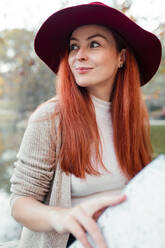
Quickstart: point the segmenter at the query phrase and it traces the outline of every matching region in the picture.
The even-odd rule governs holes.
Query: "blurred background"
[[[10,215],[9,204],[9,193],[10,185],[9,180],[13,170],[13,164],[15,160],[28,119],[31,113],[39,104],[55,95],[55,89],[56,77],[38,58],[34,53],[33,42],[36,32],[45,19],[54,12],[64,7],[90,2],[92,1],[66,0],[50,0],[44,1],[36,0],[34,1],[30,0],[26,1],[20,0],[1,0],[0,5],[0,242],[2,242],[19,238],[21,227],[14,221]],[[142,88],[145,101],[149,112],[151,127],[151,136],[154,153],[153,157],[157,157],[160,153],[165,153],[165,0],[130,0],[126,1],[122,0],[104,0],[102,2],[118,9],[123,12],[142,27],[156,34],[161,41],[163,49],[163,54],[161,64],[159,70],[150,83]],[[151,59],[154,59],[151,53]]]

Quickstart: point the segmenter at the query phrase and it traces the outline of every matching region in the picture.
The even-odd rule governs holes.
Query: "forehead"
[[[108,37],[113,37],[112,33],[107,27],[100,25],[92,24],[88,24],[90,25],[84,25],[77,28],[72,32],[71,37],[85,37],[89,35],[97,34],[99,34],[97,33],[102,34]]]

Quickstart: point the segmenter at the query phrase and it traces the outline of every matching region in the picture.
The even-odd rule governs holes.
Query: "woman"
[[[53,247],[64,248],[74,241],[74,237],[80,240],[84,247],[91,247],[84,232],[89,232],[95,243],[100,247],[108,247],[105,242],[97,225],[96,220],[106,207],[121,203],[126,199],[125,195],[120,194],[127,183],[134,176],[147,164],[151,161],[152,156],[149,135],[149,125],[147,113],[140,91],[140,86],[148,82],[156,72],[159,66],[161,55],[161,45],[155,35],[144,30],[120,12],[101,3],[96,2],[72,7],[61,10],[49,17],[37,33],[35,40],[35,51],[39,56],[57,75],[58,95],[37,108],[30,118],[18,155],[14,173],[11,179],[11,189],[12,193],[11,202],[13,217],[24,226],[20,242],[20,247]]]

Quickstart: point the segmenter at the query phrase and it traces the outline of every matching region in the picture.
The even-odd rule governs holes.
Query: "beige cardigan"
[[[29,196],[48,205],[54,206],[69,207],[71,206],[71,189],[70,176],[68,176],[61,170],[60,165],[56,159],[60,146],[60,140],[58,136],[55,137],[51,131],[51,124],[50,115],[56,106],[56,98],[53,98],[54,102],[47,102],[39,106],[29,119],[28,125],[23,137],[20,149],[17,155],[17,160],[14,165],[15,167],[14,172],[11,178],[11,192],[12,192],[10,201],[11,209],[15,199],[24,196]],[[66,246],[69,235],[68,234],[60,235],[54,231],[50,232],[35,232],[23,227],[19,248],[24,248],[65,248]],[[54,123],[54,130],[57,130],[57,119]]]

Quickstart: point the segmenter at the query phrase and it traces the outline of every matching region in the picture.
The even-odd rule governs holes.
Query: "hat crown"
[[[88,4],[93,5],[98,5],[107,6],[101,2],[92,2]]]
[[[62,56],[63,56],[67,46],[70,34],[78,27],[84,25],[93,24],[102,25],[114,30],[121,35],[132,49],[136,57],[139,66],[140,72],[143,77],[141,84],[142,85],[148,82],[153,76],[156,72],[159,66],[161,59],[161,44],[158,38],[153,34],[143,29],[130,19],[124,14],[116,9],[109,6],[101,2],[90,2],[92,3],[78,5],[62,9],[51,15],[42,25],[37,34],[35,38],[35,50],[39,57],[51,68],[53,72],[57,73]],[[151,53],[154,60],[150,59]]]

